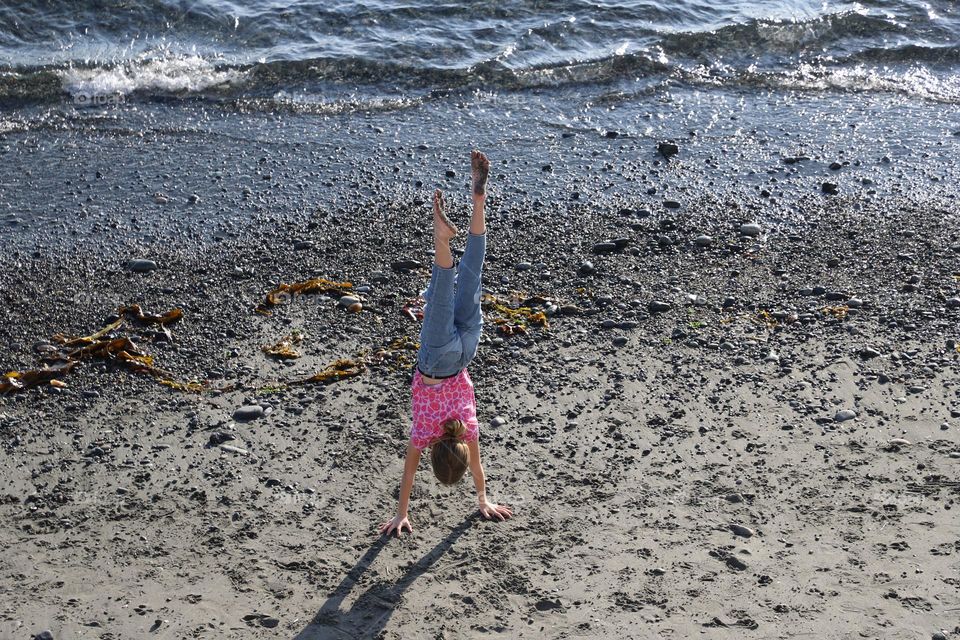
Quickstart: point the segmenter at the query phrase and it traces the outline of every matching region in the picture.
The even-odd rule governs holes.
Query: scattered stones
[[[834,417],[834,422],[843,422],[855,419],[858,415],[856,411],[847,409],[837,411]]]
[[[258,405],[245,405],[235,410],[233,414],[233,420],[240,422],[246,422],[261,418],[266,414],[264,408]]]
[[[648,311],[653,314],[665,313],[672,309],[672,305],[668,302],[657,300],[652,300],[648,305]]]
[[[741,236],[752,237],[757,237],[761,234],[762,230],[761,225],[754,223],[745,223],[740,225],[739,232]]]
[[[155,270],[159,267],[155,261],[147,259],[138,258],[136,259],[131,259],[127,264],[128,269],[136,273],[147,273]]]

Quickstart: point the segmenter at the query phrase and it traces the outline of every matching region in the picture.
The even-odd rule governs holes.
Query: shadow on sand
[[[386,536],[380,536],[349,571],[308,625],[295,636],[293,640],[319,640],[353,638],[376,638],[385,628],[404,593],[416,579],[431,568],[481,516],[476,513],[468,517],[419,560],[408,568],[403,576],[393,584],[375,584],[357,598],[349,610],[340,611],[341,605],[390,539]]]

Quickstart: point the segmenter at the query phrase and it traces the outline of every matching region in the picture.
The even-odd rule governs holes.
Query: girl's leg
[[[481,301],[481,281],[486,242],[485,213],[486,183],[489,170],[489,162],[484,154],[474,150],[471,160],[473,179],[473,211],[465,251],[460,261],[457,278],[454,308],[454,323],[459,331],[478,330],[482,324]]]
[[[456,272],[453,266],[453,260],[449,245],[450,240],[458,233],[456,228],[446,217],[443,211],[444,202],[441,191],[437,190],[434,195],[434,236],[435,256],[430,283],[424,295],[426,303],[421,331],[421,348],[444,348],[459,337],[454,324],[454,284]]]

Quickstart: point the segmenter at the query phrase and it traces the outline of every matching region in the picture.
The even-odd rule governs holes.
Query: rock
[[[658,151],[664,158],[668,160],[679,153],[679,146],[672,141],[660,141],[657,147]]]
[[[361,302],[359,298],[355,296],[350,295],[346,295],[339,298],[338,303],[341,307],[348,308],[355,304],[357,304]]]
[[[411,259],[400,259],[402,260],[395,261],[391,263],[391,269],[395,271],[405,271],[423,268],[423,263],[417,260]]]
[[[960,297],[953,297],[946,300],[946,307],[949,309],[960,309]]]
[[[496,428],[505,425],[507,421],[503,416],[497,416],[492,419],[490,423],[491,427],[495,427]]]
[[[200,196],[198,194],[194,193],[189,196],[188,202],[191,204],[198,204],[202,201],[201,200]]]
[[[725,559],[725,563],[732,569],[739,571],[747,570],[748,566],[743,560],[735,556],[731,555]]]
[[[152,260],[139,258],[137,259],[131,259],[127,264],[127,268],[132,271],[138,273],[143,273],[150,272],[157,269],[157,263]]]
[[[834,171],[840,170],[841,169],[843,165],[838,162],[834,162],[830,164],[829,168]]]
[[[526,271],[531,269],[533,265],[528,262],[522,262],[515,264],[514,268],[518,271]]]
[[[753,529],[742,525],[736,524],[729,524],[729,528],[734,535],[737,536],[748,538],[752,537],[755,533]]]
[[[242,455],[247,455],[248,451],[242,448],[231,445],[226,444],[222,444],[218,446],[221,450]]]
[[[678,201],[672,200],[663,200],[663,206],[668,209],[678,209],[682,206]]]
[[[893,438],[887,442],[884,448],[885,450],[895,452],[900,450],[901,448],[910,446],[911,442],[905,439],[901,438]]]
[[[33,636],[33,640],[53,640],[54,636],[50,630],[43,630]]]
[[[609,130],[605,132],[605,137],[609,139],[615,139],[619,137],[620,133],[616,131]]]
[[[601,328],[606,329],[610,329],[618,327],[618,322],[612,319],[604,319],[601,323]]]
[[[882,355],[879,351],[871,347],[867,347],[860,350],[859,354],[862,359],[866,360],[878,357]]]
[[[858,415],[856,411],[848,409],[837,411],[834,417],[834,422],[843,422],[854,419]]]
[[[653,314],[662,313],[672,310],[672,305],[666,301],[652,300],[648,305],[648,311]]]
[[[263,627],[270,628],[276,628],[279,624],[279,619],[271,616],[267,616],[260,619],[260,622]]]
[[[233,419],[240,422],[249,421],[263,417],[265,414],[264,408],[258,405],[245,405],[235,410],[233,414]]]
[[[620,347],[624,346],[628,343],[628,339],[623,336],[618,336],[614,338],[612,342],[615,347]]]
[[[725,309],[730,308],[736,305],[737,303],[736,299],[727,295],[722,302],[721,306]]]
[[[750,237],[756,237],[760,235],[762,230],[761,225],[754,223],[745,223],[740,225],[739,231],[740,235]]]
[[[598,254],[610,253],[616,251],[617,247],[615,243],[611,242],[600,242],[593,245],[592,249],[593,253]]]
[[[295,242],[293,247],[295,251],[299,251],[311,249],[315,246],[314,242],[309,240],[301,240]]]
[[[211,434],[207,443],[211,446],[218,446],[226,442],[230,441],[235,440],[235,436],[231,433],[218,431]]]
[[[694,240],[694,244],[701,247],[706,247],[710,246],[713,242],[713,238],[708,235],[698,235]]]
[[[827,182],[823,182],[821,186],[822,192],[831,195],[836,195],[839,191],[837,183]]]
[[[156,192],[153,196],[154,202],[161,205],[169,203],[169,198],[161,192]]]
[[[452,178],[456,177],[456,171],[449,169],[450,170],[446,170],[445,174],[447,178]]]
[[[942,632],[936,632],[932,634],[931,640],[948,640],[947,635]],[[958,135],[956,132],[954,135]]]
[[[578,270],[580,274],[586,275],[590,275],[595,274],[596,270],[592,262],[588,261],[583,261],[579,266]]]
[[[362,311],[363,307],[362,303],[356,302],[351,304],[347,307],[347,311],[354,313],[359,313]]]
[[[553,600],[544,598],[537,601],[534,606],[537,610],[542,612],[560,609],[563,607],[559,599],[553,599]]]

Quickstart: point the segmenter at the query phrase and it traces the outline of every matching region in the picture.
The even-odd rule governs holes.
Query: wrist
[[[482,495],[478,497],[478,503],[481,505],[487,504],[488,501],[486,497]]]

